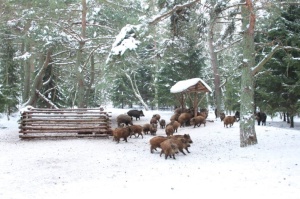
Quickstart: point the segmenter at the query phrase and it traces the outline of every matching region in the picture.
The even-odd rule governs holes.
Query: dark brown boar
[[[143,116],[144,116],[144,114],[142,110],[130,110],[126,113],[131,117],[135,117],[137,121],[138,118],[140,121],[140,117]]]
[[[160,156],[160,158],[162,154],[165,154],[165,159],[167,159],[167,157],[173,158],[172,157],[174,158],[172,159],[176,159],[175,156],[176,153],[178,153],[178,147],[175,143],[170,140],[172,139],[168,139],[164,141],[160,144],[161,151]]]
[[[151,117],[154,118],[156,118],[157,121],[159,121],[161,117],[159,114],[155,114]]]
[[[195,129],[196,126],[200,127],[202,123],[203,125],[204,123],[204,127],[206,125],[206,121],[205,117],[201,116],[195,116],[197,117],[193,117],[190,121],[190,124],[195,126],[194,127]]]
[[[186,155],[184,151],[182,150],[184,149],[188,151],[188,147],[190,147],[190,145],[186,140],[186,139],[178,137],[180,138],[178,138],[173,136],[169,139],[171,139],[173,143],[174,143],[178,146],[178,150],[185,155]]]
[[[180,114],[175,114],[171,116],[170,120],[171,122],[174,121],[178,121],[178,116],[179,118]]]
[[[174,110],[174,113],[179,115],[183,113],[193,113],[194,109],[192,108],[178,108]]]
[[[170,138],[162,136],[157,136],[152,138],[151,138],[149,142],[150,142],[150,152],[153,153],[153,150],[156,150],[156,148],[160,148],[160,144],[164,141]]]
[[[179,124],[180,122],[180,127],[185,126],[185,123],[190,121],[191,117],[192,119],[192,114],[190,113],[184,113],[180,114],[180,115],[178,119]]]
[[[119,143],[121,138],[123,138],[125,142],[127,142],[127,138],[129,137],[131,133],[131,129],[128,127],[124,127],[120,128],[116,128],[113,132],[113,140],[114,140],[118,143]]]
[[[119,128],[122,122],[123,123],[127,125],[128,127],[129,123],[131,125],[133,125],[132,120],[133,119],[129,116],[125,114],[120,114],[117,118],[117,124]]]
[[[222,122],[226,116],[225,113],[221,112],[223,113],[220,113],[220,118]]]
[[[166,121],[163,119],[162,118],[159,122],[160,126],[160,128],[164,129],[166,125]]]
[[[224,123],[224,128],[226,126],[228,129],[228,124],[231,128],[233,125],[233,124],[236,120],[235,116],[226,116],[223,121]]]
[[[174,134],[174,129],[172,125],[167,125],[165,129],[166,134],[168,137]]]
[[[150,124],[157,124],[158,123],[158,119],[157,121],[156,117],[153,117],[152,119],[151,117]]]
[[[200,115],[204,117],[206,119],[208,117],[208,113],[209,113],[207,109],[205,108],[201,109],[200,110]]]
[[[130,139],[133,134],[135,137],[139,137],[141,134],[142,139],[143,138],[143,134],[142,133],[143,127],[139,125],[132,125],[128,127],[132,130],[131,131]],[[137,133],[138,136],[136,136]]]

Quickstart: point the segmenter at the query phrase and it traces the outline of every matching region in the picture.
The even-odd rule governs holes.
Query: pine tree
[[[14,39],[10,38],[11,34],[10,30],[6,30],[2,36],[1,34],[0,43],[0,75],[1,79],[0,88],[0,100],[2,105],[0,109],[1,112],[5,111],[7,114],[9,116],[18,109],[19,101],[20,97],[19,92],[20,94],[20,83],[19,81],[20,77],[18,76],[19,72],[19,67],[13,59],[14,55],[16,51],[13,44],[13,40]]]
[[[294,58],[300,56],[300,51],[292,48],[289,50],[281,49],[276,52],[271,60],[265,65],[264,74],[257,77],[256,102],[257,105],[265,110],[276,110],[286,112],[288,112],[291,120],[291,127],[293,127],[293,118],[300,110],[298,99],[300,99],[300,91],[299,87],[300,83],[300,67],[299,60]],[[300,35],[300,26],[298,20],[300,16],[300,5],[291,5],[280,11],[281,15],[270,24],[268,28],[269,29],[267,41],[270,42],[276,42],[283,46],[287,46],[291,47],[300,48],[300,43],[299,39]]]

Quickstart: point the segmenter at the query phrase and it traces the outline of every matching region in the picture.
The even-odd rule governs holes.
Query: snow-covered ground
[[[232,128],[224,128],[219,119],[213,122],[207,122],[206,127],[186,127],[178,129],[178,134],[189,133],[194,143],[190,148],[191,153],[186,155],[178,154],[175,159],[166,159],[159,156],[160,150],[153,154],[150,153],[149,140],[153,137],[147,134],[143,138],[129,138],[128,143],[122,141],[118,144],[111,139],[91,138],[20,140],[18,136],[18,114],[9,121],[4,117],[0,119],[0,199],[44,199],[111,198],[123,197],[130,198],[231,198],[279,198],[296,199],[300,198],[300,118],[295,118],[295,128],[291,129],[288,124],[281,122],[279,118],[268,119],[267,126],[255,126],[259,144],[241,149],[239,144],[239,123],[235,123]],[[163,119],[169,120],[173,112],[169,111],[144,111],[145,117],[141,117],[140,121],[133,120],[135,124],[144,124],[149,122],[152,115],[156,113],[160,114]],[[127,109],[108,109],[112,114],[114,128],[116,115],[127,112]],[[157,135],[165,135],[164,130],[159,128]],[[211,111],[208,118],[214,120],[214,115]]]

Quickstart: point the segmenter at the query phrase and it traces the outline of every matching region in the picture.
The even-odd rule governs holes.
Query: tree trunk
[[[52,51],[51,47],[48,51],[44,62],[43,65],[35,77],[31,91],[30,97],[28,101],[23,105],[25,106],[30,105],[34,107],[36,106],[37,101],[38,97],[38,93],[37,95],[36,90],[40,90],[42,88],[43,84],[43,78],[45,74],[45,72],[49,64],[52,52]]]
[[[134,94],[137,98],[143,105],[146,111],[150,110],[149,109],[148,105],[145,103],[142,97],[139,92],[139,91],[137,87],[133,82],[130,76],[130,75],[125,72],[125,75],[130,82],[132,89],[134,93]]]
[[[290,128],[294,128],[294,116],[290,116]]]
[[[251,68],[255,66],[255,60],[254,53],[255,55],[254,37],[254,33],[255,23],[256,17],[254,13],[252,2],[251,0],[246,0],[246,5],[242,6],[242,19],[243,41],[243,63],[241,78],[241,107],[240,115],[241,113],[240,127],[240,147],[247,147],[248,145],[252,145],[257,144],[257,138],[255,130],[254,100],[254,79]]]
[[[23,62],[24,72],[23,88],[23,92],[22,96],[23,102],[24,102],[29,99],[30,95],[30,91],[31,73],[31,65],[30,63],[33,58],[31,57],[27,60],[21,61]],[[23,54],[29,51],[28,46],[30,44],[24,44],[26,43],[22,44],[22,50]]]
[[[86,21],[87,9],[86,0],[82,0],[82,9],[81,34],[81,39],[79,42],[79,47],[77,51],[76,63],[77,69],[76,75],[77,81],[77,87],[78,85],[77,92],[77,106],[80,108],[82,108],[86,106],[85,89],[84,70],[83,65],[84,67],[83,54],[83,48],[85,44],[86,25]]]
[[[213,9],[212,13],[210,13],[210,18],[211,18],[209,27],[208,38],[208,42],[210,58],[211,67],[213,72],[214,84],[215,100],[216,112],[216,117],[218,118],[222,110],[221,109],[222,100],[221,89],[220,84],[221,86],[220,76],[219,72],[218,65],[217,55],[215,51],[214,40],[214,32],[215,20],[217,16],[215,14]]]

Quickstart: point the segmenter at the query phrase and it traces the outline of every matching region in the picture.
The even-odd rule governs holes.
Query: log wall
[[[21,117],[19,125],[19,138],[32,138],[55,137],[107,137],[112,133],[111,126],[111,113],[109,112],[102,111],[99,109],[90,109],[86,108],[78,109],[53,109],[33,108],[26,111],[21,112]]]

